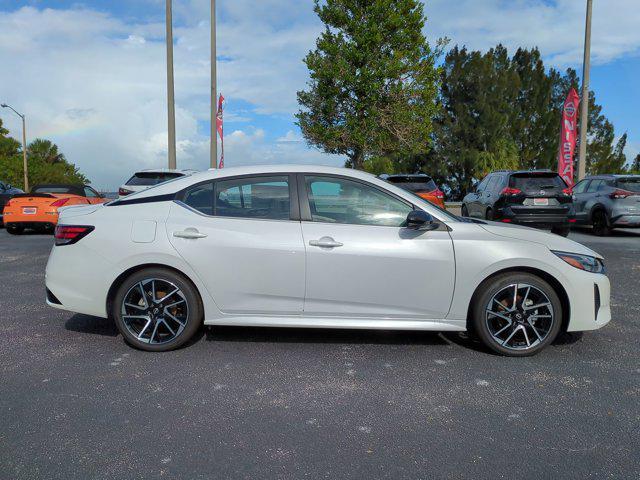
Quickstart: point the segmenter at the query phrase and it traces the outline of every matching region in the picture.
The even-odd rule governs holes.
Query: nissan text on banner
[[[578,108],[580,99],[574,88],[571,88],[563,105],[563,113],[558,160],[558,173],[564,180],[569,187],[572,187],[574,183],[574,165],[573,160],[577,137],[577,124]]]

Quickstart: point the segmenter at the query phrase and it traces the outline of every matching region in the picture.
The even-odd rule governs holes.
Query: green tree
[[[39,138],[32,141],[28,146],[27,150],[28,160],[41,160],[42,162],[52,164],[64,162],[66,161],[64,154],[60,153],[57,145],[48,140]]]
[[[76,166],[68,162],[55,144],[47,140],[39,139],[34,141],[27,146],[29,180],[31,186],[43,183],[60,183],[83,184],[89,183],[88,179],[80,172]],[[2,122],[0,118],[0,180],[20,188],[24,187],[22,148],[19,142],[8,136],[8,131],[2,127]]]
[[[640,153],[636,155],[629,168],[629,173],[638,174],[640,175]]]
[[[300,127],[308,143],[329,153],[342,154],[348,157],[347,165],[361,169],[369,158],[414,155],[428,151],[438,85],[438,70],[435,66],[441,44],[435,50],[430,47],[422,32],[425,22],[422,3],[417,0],[328,0],[322,2],[315,0],[315,11],[326,26],[316,43],[316,49],[308,54],[304,60],[310,72],[310,79],[307,90],[298,92],[298,100],[302,108],[296,116]]]

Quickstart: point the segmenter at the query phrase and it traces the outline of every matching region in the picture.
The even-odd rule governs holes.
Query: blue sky
[[[128,178],[132,170],[166,165],[166,110],[164,28],[164,0],[110,1],[26,1],[0,0],[0,99],[27,114],[29,139],[41,136],[53,139],[99,188],[112,189]],[[254,163],[317,163],[340,165],[344,159],[307,148],[295,124],[296,91],[304,88],[308,75],[301,59],[311,49],[322,26],[313,13],[311,0],[218,0],[218,86],[227,99],[225,114],[226,166]],[[452,43],[483,50],[502,42],[512,51],[519,46],[539,46],[548,67],[581,69],[585,0],[429,0],[424,3],[428,21],[424,32],[431,41],[446,35]],[[638,78],[640,74],[640,13],[636,0],[594,1],[592,88],[619,136],[626,131],[629,136],[627,154],[631,157],[640,151]],[[208,168],[209,0],[174,0],[174,21],[177,116],[178,163],[181,168]],[[2,111],[2,119],[15,137],[20,135],[19,122]]]

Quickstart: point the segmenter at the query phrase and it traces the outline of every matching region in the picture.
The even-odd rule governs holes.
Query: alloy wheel
[[[503,348],[521,351],[534,348],[545,340],[551,331],[555,321],[555,316],[553,306],[548,296],[539,288],[526,283],[516,283],[505,286],[494,295],[486,306],[485,322],[489,333],[494,341]]]
[[[121,305],[121,314],[122,320],[127,329],[138,341],[149,344],[164,344],[172,341],[182,333],[187,324],[189,313],[189,307],[184,293],[172,282],[157,278],[150,278],[141,281],[132,286],[125,295]]]

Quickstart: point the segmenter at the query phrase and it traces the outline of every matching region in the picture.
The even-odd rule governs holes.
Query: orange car
[[[92,188],[88,186],[78,185],[49,184],[33,186],[30,193],[18,194],[12,197],[5,205],[3,213],[5,226],[8,233],[13,234],[21,234],[26,227],[39,230],[53,230],[58,220],[58,208],[67,206],[103,203],[108,200]]]
[[[389,182],[403,189],[411,192],[425,200],[441,208],[445,209],[444,198],[444,194],[436,185],[432,178],[425,174],[401,174],[387,175],[385,174],[378,177]]]

